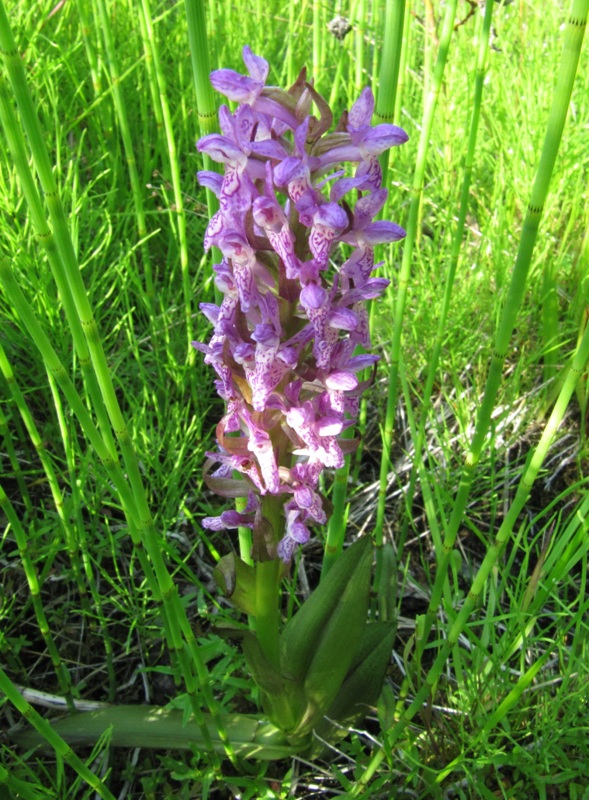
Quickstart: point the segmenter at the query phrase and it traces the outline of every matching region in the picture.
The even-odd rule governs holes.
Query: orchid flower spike
[[[208,223],[204,247],[218,246],[224,258],[214,267],[216,284],[224,296],[220,305],[201,304],[202,311],[214,326],[209,343],[193,343],[217,373],[217,389],[227,408],[217,427],[218,452],[206,454],[219,467],[205,478],[216,492],[227,497],[248,497],[244,512],[227,511],[202,523],[215,530],[246,525],[252,529],[255,557],[291,560],[298,547],[310,538],[310,527],[327,522],[326,504],[318,488],[322,470],[343,467],[345,453],[356,445],[341,434],[355,422],[360,396],[369,381],[359,381],[358,373],[373,366],[379,357],[371,354],[365,303],[383,294],[389,281],[372,277],[375,245],[400,240],[406,233],[397,223],[373,220],[388,199],[377,156],[407,141],[407,134],[396,125],[370,125],[375,103],[370,88],[364,90],[332,134],[326,128],[334,116],[303,73],[289,91],[267,85],[269,63],[246,47],[242,50],[247,76],[225,68],[211,73],[213,87],[238,105],[232,114],[225,105],[220,110],[221,133],[204,136],[196,147],[224,166],[224,176],[209,172],[199,173],[199,181],[218,195],[220,208]],[[264,497],[275,497],[283,523],[280,531],[273,530],[263,515]],[[337,254],[339,243],[346,243],[349,256],[343,261]],[[319,120],[309,114],[313,102],[320,113]],[[359,344],[365,349],[362,355],[354,354]]]

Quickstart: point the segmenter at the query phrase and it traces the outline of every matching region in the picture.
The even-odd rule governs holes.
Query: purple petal
[[[348,129],[358,129],[370,125],[374,109],[374,97],[370,87],[366,87],[362,92],[351,108],[348,114]]]
[[[279,338],[273,325],[264,322],[263,324],[257,325],[251,335],[252,339],[258,343],[270,347],[277,347],[279,343]]]
[[[286,534],[280,541],[277,547],[277,555],[285,564],[290,562],[292,560],[294,553],[297,548],[297,542]]]
[[[275,184],[280,187],[285,186],[292,181],[297,180],[308,175],[308,169],[299,158],[290,156],[286,158],[275,168],[273,173]]]
[[[220,196],[223,179],[223,176],[218,173],[206,170],[197,172],[197,178],[200,185],[211,190],[217,198]]]
[[[290,527],[288,534],[297,544],[302,544],[308,541],[310,537],[310,533],[302,521],[296,520]]]
[[[345,308],[335,308],[329,314],[329,326],[336,328],[351,331],[355,329],[358,323],[358,317],[352,310]]]
[[[353,281],[355,286],[363,285],[368,278],[374,267],[374,249],[366,245],[362,244],[352,254],[341,267],[341,275],[348,281]]]
[[[243,151],[238,147],[228,138],[217,134],[210,134],[201,138],[197,144],[197,149],[201,152],[205,152],[215,161],[222,163],[237,163],[245,165],[247,158]]]
[[[210,78],[211,83],[214,89],[225,96],[229,99],[239,103],[252,105],[263,88],[264,84],[242,75],[230,69],[220,69],[212,72]]]
[[[242,52],[242,57],[246,67],[252,79],[258,83],[264,84],[267,78],[269,70],[269,66],[267,61],[263,57],[254,55],[251,49],[248,45],[244,45]]]
[[[379,221],[370,224],[365,227],[362,233],[362,237],[367,244],[372,245],[393,242],[402,239],[406,236],[406,231],[400,226],[395,223],[387,221]]]
[[[279,233],[282,227],[286,222],[286,218],[282,209],[276,201],[267,197],[261,196],[254,199],[252,206],[252,210],[255,222],[262,228],[267,230],[269,229],[274,233]]]
[[[353,189],[363,189],[366,184],[367,186],[367,180],[366,176],[361,176],[357,177],[353,177],[343,178],[337,181],[332,187],[330,194],[330,200],[333,202],[337,202],[347,193]]]
[[[350,304],[377,298],[385,291],[390,282],[387,279],[376,278],[368,280],[363,286],[353,289],[347,292],[344,297],[346,303]]]
[[[254,110],[259,113],[265,114],[276,119],[285,124],[288,128],[295,129],[298,124],[296,117],[284,106],[276,100],[262,95],[256,97],[255,101],[251,104]]]
[[[346,213],[340,206],[332,202],[319,206],[313,217],[314,224],[321,225],[336,230],[345,228],[348,224],[348,217]]]
[[[350,132],[352,143],[362,149],[367,153],[374,155],[379,155],[388,149],[394,146],[400,145],[408,141],[408,134],[401,128],[391,124],[380,124],[375,127],[364,130]]]
[[[216,324],[219,317],[220,307],[214,304],[210,303],[200,303],[199,308],[202,312],[213,325]]]
[[[224,221],[222,212],[218,211],[211,217],[205,233],[204,242],[203,242],[205,251],[209,251],[210,247],[216,244],[219,236],[224,228]]]
[[[317,432],[322,436],[336,436],[343,430],[343,422],[341,419],[333,417],[325,417],[320,419],[316,425]]]
[[[356,170],[355,177],[358,178],[362,177],[365,182],[362,186],[365,189],[369,189],[375,192],[381,188],[382,184],[382,171],[378,159],[374,156],[370,156],[359,164]]]
[[[254,133],[257,120],[249,105],[241,105],[238,109],[233,117],[228,117],[230,118],[235,137],[239,144],[245,148],[250,146]]]
[[[323,169],[328,166],[334,164],[338,164],[341,162],[361,162],[364,157],[359,147],[350,143],[338,146],[331,149],[319,156],[318,155],[316,169]]]
[[[286,159],[287,155],[287,152],[283,145],[276,141],[272,140],[264,140],[257,142],[252,142],[250,146],[251,152],[259,156],[272,159],[281,160]]]
[[[297,504],[301,508],[307,508],[311,506],[313,502],[314,497],[314,493],[310,487],[303,485],[295,489],[294,494],[294,498]]]
[[[362,354],[361,355],[355,356],[349,359],[346,364],[347,370],[359,371],[372,366],[381,359],[378,355]]]
[[[282,346],[276,356],[290,369],[294,369],[297,365],[298,359],[298,354],[296,349],[292,347],[288,347]]]
[[[222,521],[225,528],[234,528],[243,526],[251,527],[253,523],[252,519],[244,514],[233,510],[229,510],[222,513],[220,518]]]
[[[295,129],[294,136],[295,147],[300,156],[304,156],[306,142],[310,121],[310,117],[307,116],[301,124]]]
[[[201,520],[201,525],[206,529],[218,531],[226,528],[220,516],[218,517],[206,517]]]
[[[344,371],[333,371],[325,380],[325,385],[330,389],[340,391],[350,391],[356,388],[358,384],[358,379],[351,373]]]
[[[364,228],[366,223],[371,221],[384,205],[388,196],[388,189],[382,188],[374,192],[368,194],[359,199],[354,209],[354,229]]]
[[[300,298],[302,305],[306,308],[317,309],[322,307],[327,301],[327,292],[320,286],[314,283],[310,283],[301,290]]]

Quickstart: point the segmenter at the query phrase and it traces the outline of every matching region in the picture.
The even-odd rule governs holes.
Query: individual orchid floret
[[[354,103],[348,115],[347,130],[349,134],[349,140],[328,150],[319,156],[319,164],[321,168],[339,161],[349,161],[368,162],[370,166],[374,166],[373,160],[391,147],[400,145],[409,140],[406,132],[398,126],[383,123],[373,127],[370,124],[374,109],[374,98],[371,90],[367,87],[362,92],[359,99]]]
[[[268,62],[261,57],[253,54],[250,47],[246,45],[243,49],[243,59],[249,74],[249,78],[229,69],[222,69],[214,71],[211,75],[211,83],[216,90],[230,99],[240,103],[252,105],[259,96],[264,86],[269,70]]]
[[[286,526],[285,533],[278,546],[278,555],[283,561],[288,562],[292,559],[294,553],[298,546],[307,542],[310,537],[310,532],[304,523],[301,518],[302,514],[301,509],[296,506],[291,506],[291,501],[285,505]]]
[[[408,139],[406,133],[395,125],[370,125],[375,103],[371,90],[366,88],[331,133],[333,113],[303,72],[288,91],[268,85],[269,64],[246,47],[242,50],[247,76],[228,69],[215,71],[210,78],[215,88],[238,106],[233,111],[222,105],[219,115],[221,133],[202,137],[197,148],[223,166],[223,175],[207,171],[199,172],[199,183],[215,192],[220,208],[212,217],[205,232],[204,248],[218,247],[223,260],[214,266],[215,285],[224,297],[219,304],[203,303],[200,308],[214,328],[209,343],[193,343],[217,373],[216,387],[227,408],[216,428],[218,453],[209,453],[204,479],[210,488],[225,498],[249,497],[244,511],[226,511],[202,521],[205,527],[215,530],[245,526],[251,528],[253,560],[279,558],[288,563],[302,544],[309,540],[314,526],[327,524],[327,504],[319,490],[322,471],[343,467],[345,455],[355,447],[355,440],[343,435],[355,423],[361,395],[373,379],[377,356],[369,353],[371,346],[366,303],[382,295],[389,281],[373,275],[375,246],[400,240],[406,233],[396,223],[376,219],[388,198],[377,156]]]
[[[232,510],[224,511],[219,517],[207,517],[202,520],[201,524],[206,528],[212,530],[219,530],[227,528],[248,527],[253,527],[255,523],[255,519],[259,509],[259,500],[253,492],[250,491],[247,504],[243,512],[239,512]]]
[[[309,247],[321,269],[327,265],[332,245],[337,236],[348,226],[349,222],[347,215],[341,207],[334,203],[327,203],[317,207],[312,217],[312,226],[309,236]]]
[[[229,69],[222,69],[211,72],[211,83],[216,90],[230,99],[240,103],[249,105],[256,111],[273,116],[294,128],[296,124],[296,118],[277,102],[263,95],[269,68],[268,62],[261,57],[253,54],[250,48],[246,45],[243,49],[243,59],[249,74],[249,78]]]

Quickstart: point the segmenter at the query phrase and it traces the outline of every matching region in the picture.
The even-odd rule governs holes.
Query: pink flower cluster
[[[406,233],[396,223],[373,220],[386,201],[378,155],[409,138],[401,128],[387,124],[370,126],[375,102],[368,87],[330,133],[333,117],[327,104],[302,74],[288,91],[266,85],[268,63],[245,46],[242,55],[250,76],[225,69],[211,73],[213,87],[239,105],[233,114],[226,105],[219,112],[221,134],[206,135],[198,143],[198,149],[224,165],[224,174],[199,172],[199,182],[217,194],[220,208],[210,221],[205,236],[205,249],[216,246],[224,257],[214,268],[216,284],[225,297],[220,305],[200,304],[215,330],[208,344],[194,343],[217,372],[216,389],[226,403],[226,412],[216,429],[219,452],[206,454],[218,466],[209,484],[226,497],[249,492],[246,508],[203,520],[204,527],[215,529],[248,526],[256,532],[264,527],[260,496],[284,494],[284,532],[276,550],[281,560],[290,561],[297,545],[309,539],[309,525],[326,523],[326,515],[317,484],[323,468],[339,468],[344,462],[342,431],[355,423],[360,395],[369,381],[360,382],[357,374],[377,363],[377,355],[356,354],[358,346],[370,349],[366,302],[382,294],[389,281],[371,276],[374,266],[374,245],[400,240]],[[347,245],[349,256],[338,266],[330,259],[339,243]],[[246,485],[237,490],[233,473],[240,473]],[[352,175],[341,167],[348,162],[356,165]],[[320,118],[310,115],[314,103]]]

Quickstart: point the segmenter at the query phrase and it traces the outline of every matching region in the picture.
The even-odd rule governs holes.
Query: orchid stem
[[[256,635],[262,651],[270,664],[277,669],[279,668],[279,609],[278,602],[279,596],[278,589],[280,578],[280,559],[273,558],[272,560],[256,561]],[[266,496],[262,503],[263,516],[271,523],[274,533],[274,543],[280,540],[284,527],[283,506],[282,498],[274,496]]]

